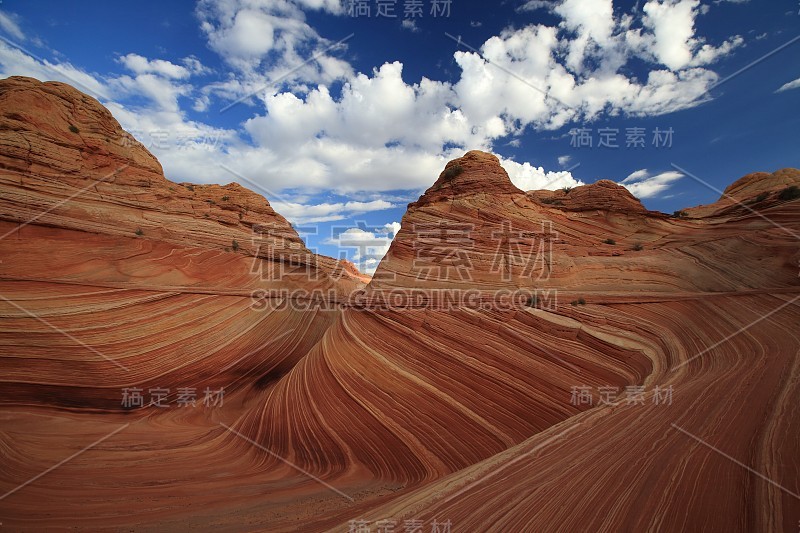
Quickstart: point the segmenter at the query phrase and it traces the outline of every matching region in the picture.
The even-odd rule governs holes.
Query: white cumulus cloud
[[[316,192],[334,191],[352,201],[309,204],[268,197],[280,212],[295,221],[330,220],[388,208],[391,202],[364,201],[364,193],[424,189],[434,181],[446,162],[471,149],[493,150],[499,142],[518,147],[525,132],[557,129],[606,115],[656,116],[695,106],[709,99],[708,90],[719,78],[709,65],[733,53],[744,41],[737,35],[712,43],[696,33],[695,20],[701,13],[699,0],[647,0],[641,9],[627,13],[610,0],[566,0],[557,3],[527,2],[523,9],[548,8],[556,22],[508,28],[476,45],[480,52],[459,50],[452,55],[459,70],[452,81],[405,77],[399,60],[378,65],[370,72],[357,72],[334,44],[344,36],[324,36],[308,23],[308,11],[343,15],[339,0],[201,0],[195,9],[201,33],[232,73],[207,81],[210,70],[193,57],[172,61],[129,53],[118,58],[126,73],[103,75],[87,72],[67,62],[41,61],[0,41],[0,73],[66,81],[100,98],[125,128],[133,132],[161,161],[169,178],[180,181],[223,182],[234,178],[219,166],[224,165],[267,190],[301,189]],[[524,190],[580,185],[569,171],[555,171],[505,158],[502,162],[514,183]],[[245,98],[252,113],[239,128],[222,128],[187,118],[187,110],[204,111]],[[655,195],[676,179],[670,172],[622,182],[639,196]],[[7,13],[0,25],[10,35],[19,28],[19,21]],[[570,162],[566,155],[558,161],[562,169]],[[789,82],[778,91],[794,88],[797,82]],[[631,74],[633,62],[640,75]]]
[[[799,78],[792,81],[786,83],[779,88],[776,92],[782,92],[794,89],[800,88],[800,78]]]
[[[325,244],[337,246],[342,253],[346,253],[353,262],[357,264],[360,270],[370,275],[374,273],[380,261],[388,251],[390,246],[400,227],[399,222],[392,222],[378,228],[370,228],[362,227],[339,229],[338,233],[330,238],[325,240]]]
[[[668,171],[655,175],[651,175],[645,168],[632,173],[620,183],[629,190],[632,194],[638,198],[650,198],[658,195],[673,185],[674,182],[684,177],[682,173],[675,171]]]
[[[523,191],[538,190],[542,189],[553,190],[559,189],[567,186],[571,187],[585,184],[576,179],[567,171],[545,171],[543,167],[536,167],[527,162],[521,164],[512,160],[506,159],[501,159],[501,164],[506,170],[513,184]]]

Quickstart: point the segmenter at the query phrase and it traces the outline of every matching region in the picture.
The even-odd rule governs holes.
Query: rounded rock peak
[[[482,193],[495,194],[522,194],[521,190],[514,186],[505,170],[501,165],[498,157],[493,154],[478,150],[471,150],[463,156],[448,162],[433,186],[428,189],[423,197],[432,200],[444,197],[451,197]]]
[[[764,172],[755,172],[742,177],[727,187],[720,199],[720,201],[731,196],[740,199],[752,197],[762,193],[766,193],[794,185],[800,185],[800,170],[792,168],[783,168],[772,173]]]
[[[500,163],[499,158],[495,155],[491,153],[480,150],[470,150],[464,156],[454,161],[463,160],[487,160],[496,162],[499,166]]]
[[[98,100],[65,83],[52,81],[42,82],[32,77],[13,76],[0,81],[0,129],[4,145],[18,148],[0,153],[0,163],[4,168],[53,176],[80,175],[86,177],[86,168],[99,169],[101,175],[124,165],[125,174],[136,175],[137,180],[147,182],[163,180],[163,170],[157,159],[139,142],[130,135]],[[26,136],[38,140],[32,144],[26,141]]]
[[[599,210],[634,213],[644,213],[648,212],[638,199],[625,187],[611,180],[602,179],[593,183],[559,190],[542,190],[528,191],[528,194],[542,204],[571,211],[580,211]]]

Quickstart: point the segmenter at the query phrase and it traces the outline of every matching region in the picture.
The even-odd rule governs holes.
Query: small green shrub
[[[673,213],[673,218],[686,218],[688,215],[687,211],[679,210]]]
[[[229,196],[223,196],[222,199],[222,201],[228,201],[230,199]]]
[[[186,188],[191,191],[193,192],[195,190],[193,185],[192,184],[188,184],[187,186],[186,184]]]
[[[615,245],[616,243],[616,241],[612,239],[609,238],[604,241],[602,241],[606,244],[611,245]]]
[[[800,198],[800,189],[796,186],[792,185],[784,189],[779,193],[778,198],[782,201],[788,201]]]
[[[566,186],[562,188],[562,191],[566,194],[568,194],[572,189],[572,187],[568,186]]]
[[[754,200],[754,203],[758,203],[762,202],[767,199],[769,195],[767,192],[762,192],[764,193],[760,193]]]
[[[80,131],[77,127],[71,124],[69,126],[69,130],[73,133],[78,134]]]
[[[562,201],[558,199],[554,198],[543,198],[541,201],[542,204],[559,206],[563,206],[564,205]]]
[[[578,304],[581,305],[586,305],[586,302],[584,298],[582,297],[581,296],[578,300]]]
[[[234,252],[237,251],[238,251],[239,247],[240,247],[238,242],[235,240],[233,240],[232,243],[231,247]]]
[[[635,245],[634,243],[633,250],[635,251],[639,251],[643,250],[644,246],[640,243],[636,243]]]
[[[447,181],[451,180],[464,172],[464,168],[459,165],[455,165],[448,168],[443,172],[443,176]]]
[[[140,228],[138,228],[135,233],[138,236],[143,236],[144,234],[143,230]]]
[[[538,299],[536,295],[532,295],[527,299],[526,306],[529,307],[533,308],[537,307],[538,301]]]

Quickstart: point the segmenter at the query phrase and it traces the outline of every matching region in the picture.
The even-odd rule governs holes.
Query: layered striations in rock
[[[2,393],[0,515],[11,528],[83,527],[104,528],[349,531],[354,520],[434,523],[448,520],[459,531],[632,530],[787,530],[800,520],[797,473],[800,375],[798,324],[800,203],[779,193],[798,179],[794,169],[738,180],[718,203],[672,217],[646,210],[628,191],[606,180],[567,191],[519,191],[495,157],[477,150],[449,163],[432,187],[407,209],[399,234],[366,288],[353,268],[306,253],[301,240],[265,200],[237,186],[181,186],[167,182],[154,158],[135,143],[124,150],[109,140],[126,135],[98,103],[65,85],[15,78],[0,83],[0,209],[5,238],[0,239],[0,389]],[[169,388],[172,407],[125,410],[119,406],[122,387]],[[252,306],[251,291],[283,289],[328,290],[324,299]],[[176,407],[178,387],[226,387],[224,406]],[[40,480],[18,486],[101,438],[98,444]],[[271,225],[272,231],[251,241],[255,225]],[[578,389],[591,391],[592,402],[574,401]],[[331,298],[345,304],[341,309],[326,306]]]
[[[252,309],[251,293],[279,288],[315,290],[336,301],[364,284],[354,265],[312,254],[292,227],[263,197],[235,183],[224,186],[177,184],[166,179],[156,158],[124,132],[111,114],[94,99],[65,84],[13,77],[0,82],[0,297],[10,357],[0,359],[2,404],[53,403],[73,407],[119,409],[120,388],[136,385],[145,389],[189,381],[215,386],[241,384],[241,376],[280,375],[304,355],[334,318],[335,312],[299,313],[287,308],[270,314]]]

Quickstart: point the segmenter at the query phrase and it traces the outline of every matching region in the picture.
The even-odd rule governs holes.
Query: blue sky
[[[352,6],[338,0],[202,0],[198,2],[3,1],[0,5],[0,66],[3,76],[23,75],[68,82],[100,99],[123,125],[160,159],[170,180],[204,183],[238,182],[265,195],[277,210],[302,228],[311,248],[338,257],[343,249],[365,272],[375,268],[408,204],[433,182],[447,161],[475,148],[497,152],[515,184],[524,189],[555,188],[606,179],[622,182],[650,208],[665,211],[715,201],[720,195],[695,177],[720,190],[747,172],[800,166],[797,144],[800,121],[800,18],[797,0],[576,0],[483,2],[460,0],[376,0],[355,2],[370,13],[347,13]],[[579,131],[593,146],[576,146]],[[653,144],[655,130],[669,133]],[[343,246],[357,241],[370,248]]]

